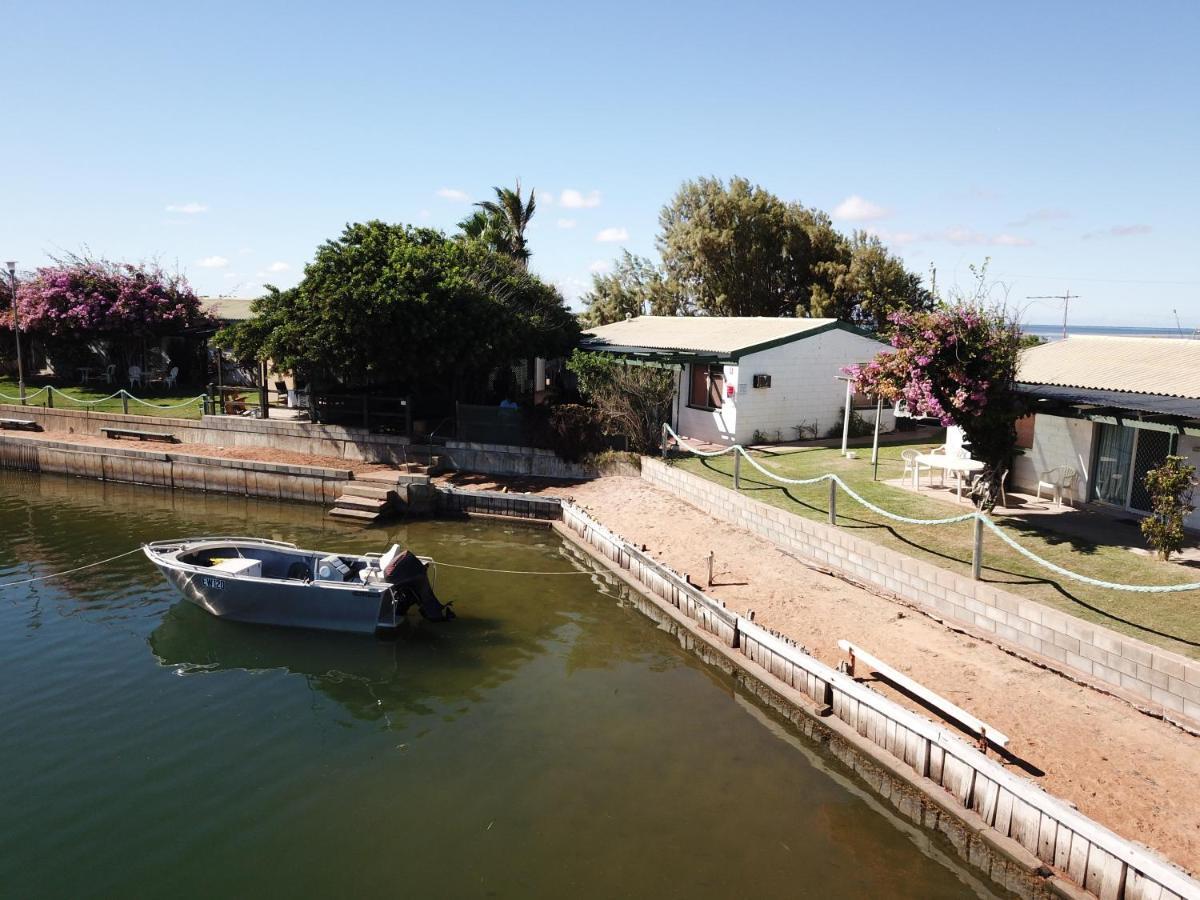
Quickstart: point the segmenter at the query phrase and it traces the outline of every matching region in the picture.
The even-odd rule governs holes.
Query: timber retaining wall
[[[281,464],[135,449],[98,447],[37,439],[24,439],[6,435],[0,441],[0,468],[69,475],[100,480],[223,493],[278,500],[292,500],[328,504],[340,495],[346,482],[353,478],[351,470]]]
[[[1014,842],[1042,863],[1097,897],[1131,900],[1170,900],[1200,897],[1200,884],[1174,865],[1124,839],[990,759],[956,735],[906,709],[729,610],[723,604],[599,524],[572,503],[562,503],[563,525],[582,541],[720,643],[764,671],[765,680],[804,695],[852,731],[864,742],[880,749],[927,786],[925,793],[943,792],[973,821],[980,822],[992,836]],[[958,850],[1011,890],[1026,896],[1060,895],[1062,886],[1026,867],[1022,877],[981,864],[990,855],[972,834]]]
[[[745,496],[719,484],[657,460],[644,459],[641,478],[714,517],[744,529],[786,550],[903,599],[937,618],[972,629],[1005,648],[1038,660],[1075,678],[1113,690],[1142,707],[1194,730],[1200,729],[1200,662],[1086,621],[852,535],[844,529],[813,521]]]

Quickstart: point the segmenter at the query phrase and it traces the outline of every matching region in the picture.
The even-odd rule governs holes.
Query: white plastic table
[[[961,501],[961,492],[964,476],[982,471],[986,465],[981,461],[969,458],[940,454],[921,454],[917,455],[913,469],[913,485],[915,490],[919,490],[919,474],[921,465],[930,469],[938,469],[954,473],[957,480],[957,495]]]

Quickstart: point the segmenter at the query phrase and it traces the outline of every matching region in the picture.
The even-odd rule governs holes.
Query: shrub
[[[874,435],[874,425],[863,419],[856,410],[851,409],[850,416],[849,438],[856,438]],[[845,419],[845,407],[840,407],[837,423],[826,431],[826,438],[842,438]]]
[[[560,459],[570,462],[578,462],[588,456],[599,453],[607,448],[608,442],[604,433],[602,418],[598,410],[593,407],[577,404],[561,404],[550,408],[544,419],[536,425],[541,434],[538,443],[552,449]]]
[[[1147,471],[1144,482],[1151,499],[1152,511],[1150,516],[1142,520],[1140,526],[1143,534],[1151,548],[1157,552],[1163,561],[1169,560],[1171,553],[1182,550],[1185,542],[1184,519],[1195,509],[1191,502],[1195,479],[1195,467],[1186,464],[1184,458],[1179,456],[1168,456],[1160,467]]]
[[[639,364],[625,364],[604,354],[583,352],[576,350],[568,362],[568,369],[577,376],[581,393],[594,403],[604,427],[611,433],[625,437],[632,452],[653,453],[659,444],[662,423],[668,420],[676,388],[675,375],[671,370]]]

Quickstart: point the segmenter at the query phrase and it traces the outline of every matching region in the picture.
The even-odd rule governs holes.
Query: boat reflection
[[[184,600],[171,607],[147,640],[159,663],[185,676],[237,670],[253,674],[279,671],[305,679],[312,688],[344,707],[355,719],[386,722],[394,728],[413,716],[457,717],[482,700],[488,692],[511,679],[521,667],[544,652],[543,642],[536,636],[515,635],[495,620],[473,616],[456,619],[453,634],[413,620],[388,641],[370,636],[248,625],[217,619]]]

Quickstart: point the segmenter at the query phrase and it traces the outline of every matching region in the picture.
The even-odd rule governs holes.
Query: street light
[[[23,375],[23,365],[20,335],[20,331],[16,292],[16,261],[8,261],[6,264],[8,269],[10,286],[10,298],[12,306],[14,331],[16,341],[18,372],[18,381],[20,404],[26,405],[26,390]]]

